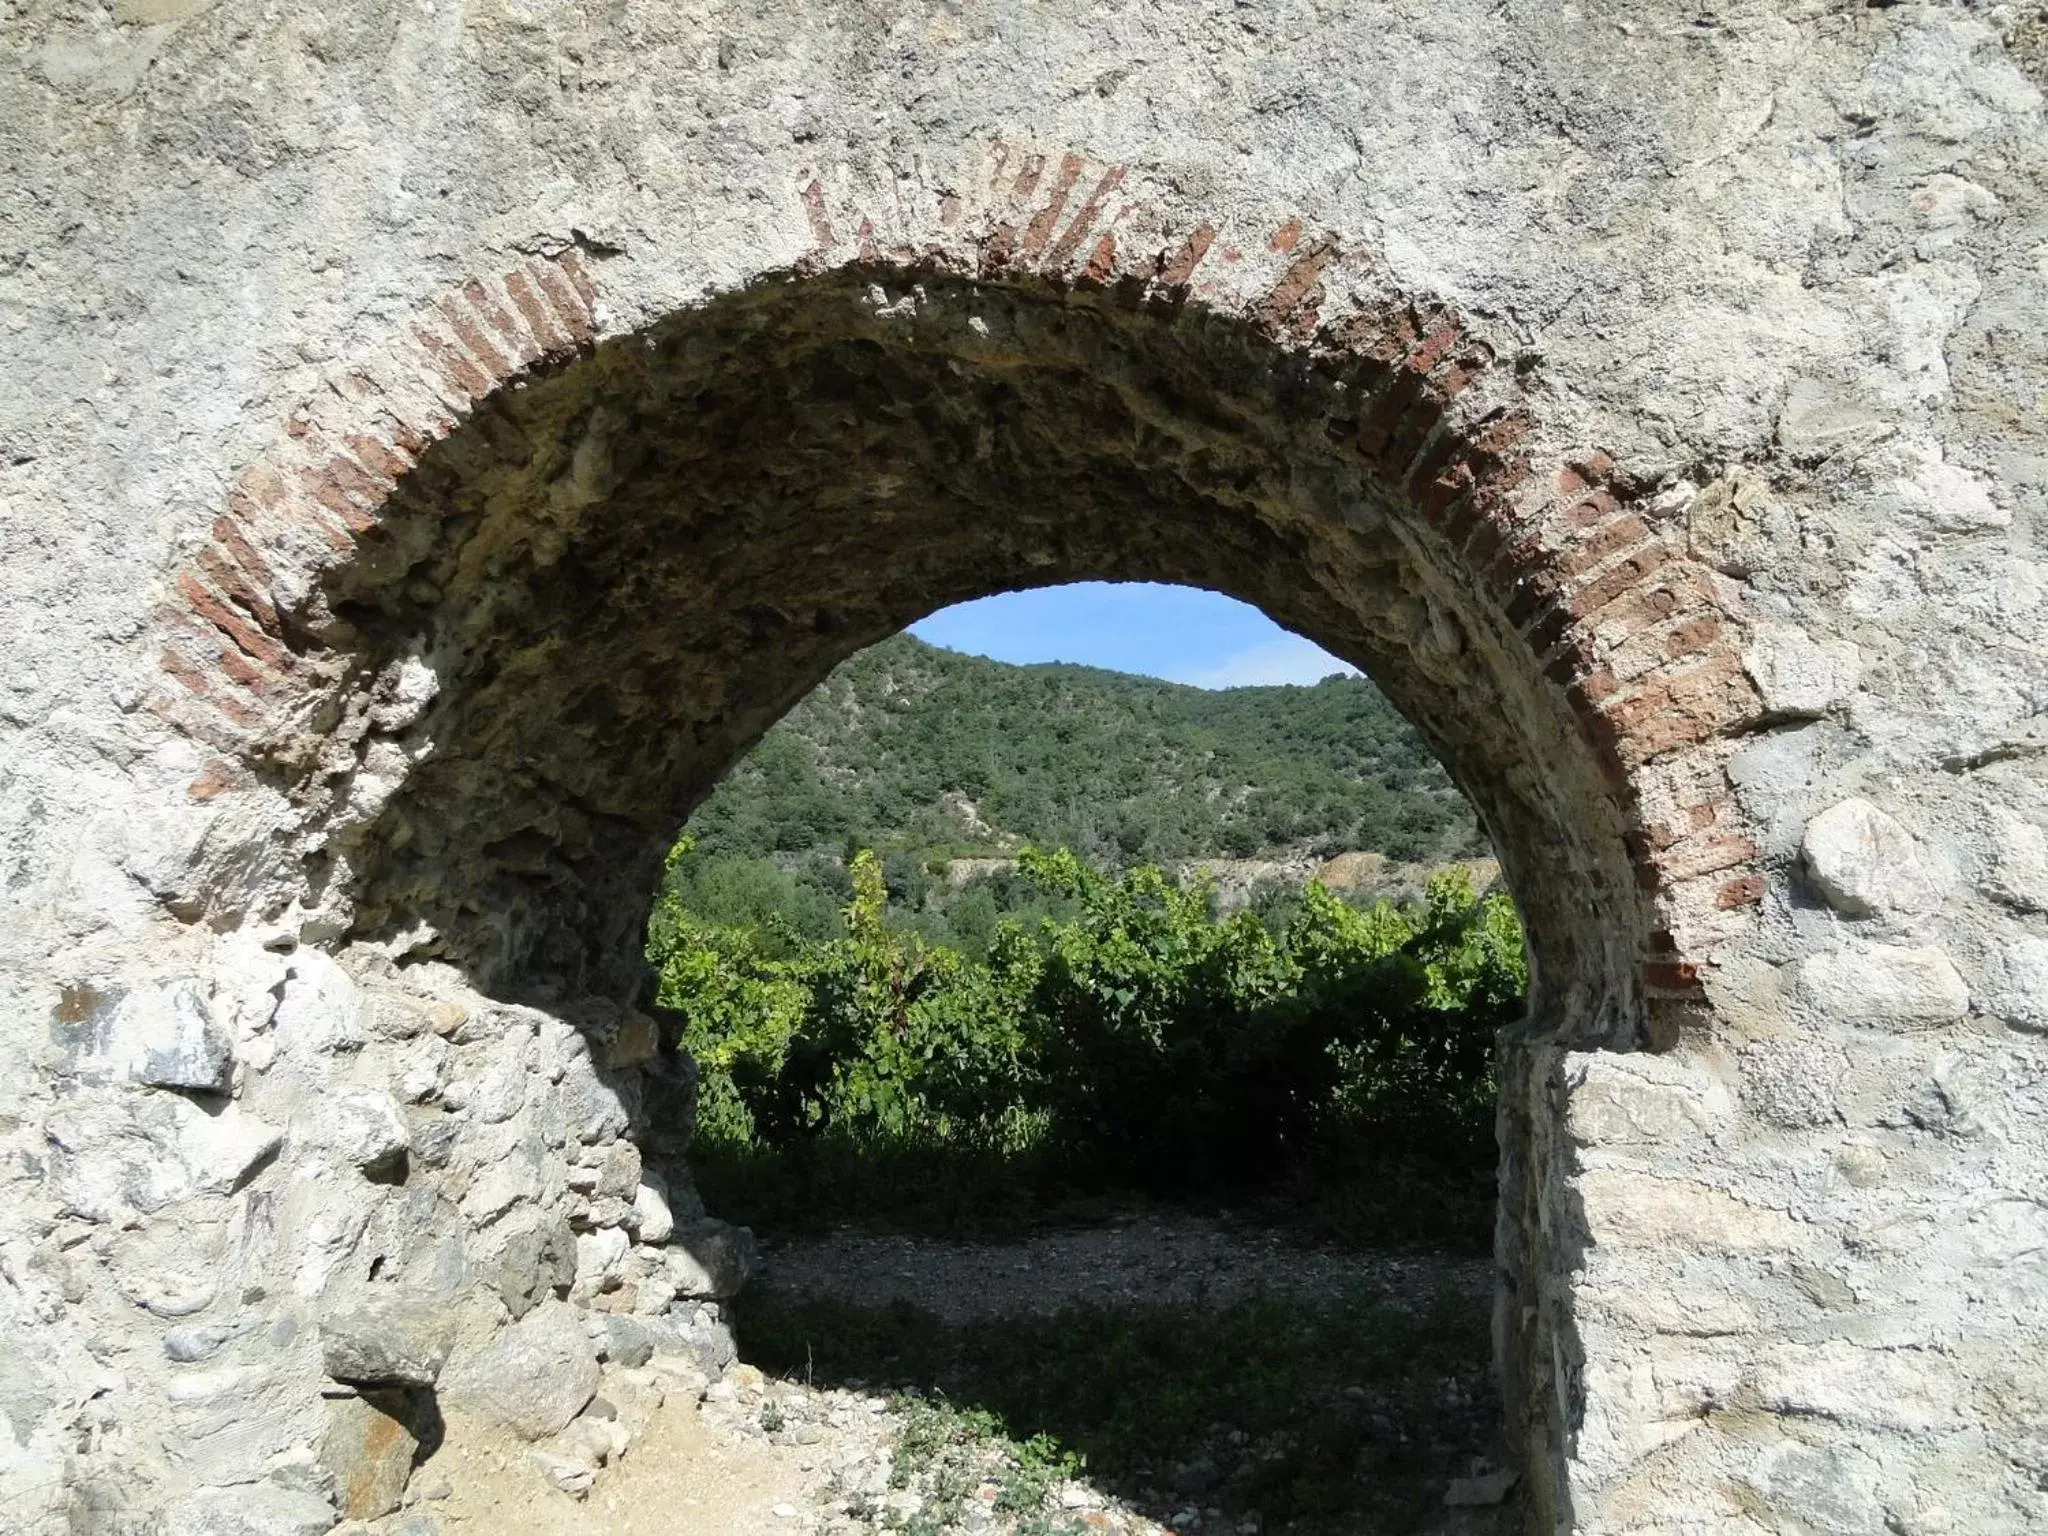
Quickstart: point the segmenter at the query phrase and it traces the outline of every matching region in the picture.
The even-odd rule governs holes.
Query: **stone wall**
[[[0,213],[0,497],[5,500],[4,1088],[0,1088],[0,1511],[35,1530],[317,1529],[381,1503],[445,1400],[555,1436],[625,1361],[719,1361],[718,1303],[747,1256],[687,1190],[689,1075],[632,1007],[651,862],[697,796],[835,661],[945,601],[1081,576],[1188,581],[1241,595],[1373,672],[1479,806],[1528,921],[1536,969],[1529,1021],[1504,1046],[1498,1345],[1538,1530],[2015,1532],[2047,1526],[2048,1060],[2048,572],[2035,549],[2048,480],[2039,18],[2021,7],[1319,6],[1021,9],[334,6],[284,19],[237,4],[130,0],[1,20],[0,131],[19,192]]]

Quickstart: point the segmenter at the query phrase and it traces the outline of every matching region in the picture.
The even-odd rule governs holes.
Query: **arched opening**
[[[1447,1498],[1481,1505],[1485,1529],[1502,1529],[1498,1394],[1490,1376],[1494,1035],[1520,1012],[1521,941],[1468,808],[1370,682],[1234,602],[1188,589],[1087,585],[990,598],[857,653],[779,723],[694,813],[666,871],[648,944],[662,1016],[699,1063],[699,1113],[687,1167],[707,1207],[754,1230],[763,1263],[732,1307],[739,1358],[768,1377],[705,1411],[724,1436],[840,1423],[859,1397],[900,1393],[900,1468],[831,1453],[829,1481],[796,1502],[883,1521],[906,1510],[944,1530],[976,1513],[975,1486],[1009,1514],[1070,1451],[1084,1470],[1057,1492],[1111,1531],[1130,1518],[1197,1531],[1436,1530]]]
[[[1249,317],[1202,310],[1172,280],[1077,286],[865,263],[798,279],[776,277],[614,338],[589,341],[589,273],[576,253],[514,283],[469,285],[420,340],[471,410],[422,433],[374,413],[309,475],[256,474],[193,574],[166,658],[189,729],[234,748],[219,781],[257,783],[291,807],[274,836],[303,877],[284,886],[227,880],[207,897],[219,911],[296,903],[302,937],[372,946],[398,964],[440,959],[499,997],[630,996],[649,889],[675,827],[735,759],[841,660],[939,606],[984,594],[1091,578],[1186,583],[1237,596],[1367,672],[1417,728],[1478,812],[1528,919],[1530,1012],[1505,1065],[1498,1334],[1513,1436],[1542,1486],[1572,1427],[1569,1324],[1552,1286],[1576,1238],[1539,1222],[1554,1147],[1531,1113],[1556,1047],[1632,1047],[1651,1039],[1658,987],[1687,988],[1673,940],[1675,880],[1712,880],[1687,898],[1723,907],[1745,900],[1718,855],[1696,856],[1716,811],[1679,776],[1649,791],[1638,767],[1708,739],[1744,706],[1712,588],[1629,503],[1645,491],[1598,454],[1539,478],[1518,446],[1530,428],[1519,375],[1454,316],[1401,302],[1363,307],[1315,329],[1311,266]]]

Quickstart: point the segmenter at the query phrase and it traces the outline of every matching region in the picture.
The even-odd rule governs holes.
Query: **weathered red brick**
[[[195,572],[188,568],[176,574],[174,585],[190,610],[218,630],[244,653],[277,667],[290,665],[290,653],[275,640],[265,634],[249,619],[204,584]]]
[[[1722,884],[1715,893],[1715,905],[1722,910],[1733,910],[1758,904],[1764,899],[1767,888],[1763,875],[1751,873]]]
[[[1658,855],[1659,869],[1671,880],[1694,878],[1723,871],[1754,860],[1757,852],[1756,844],[1749,837],[1736,835],[1711,838],[1696,845],[1689,841],[1666,849]]]
[[[1021,255],[1027,260],[1037,257],[1048,246],[1054,228],[1078,179],[1085,162],[1080,155],[1069,153],[1064,155],[1046,204],[1032,218],[1026,226],[1020,246]]]
[[[188,659],[173,649],[166,647],[160,654],[159,660],[160,668],[194,696],[205,696],[209,691],[205,678],[199,669]]]
[[[1584,617],[1596,611],[1621,593],[1637,585],[1654,572],[1669,558],[1669,551],[1660,543],[1654,543],[1630,555],[1614,567],[1572,593],[1569,600],[1575,617]]]
[[[579,249],[572,246],[561,253],[556,263],[575,288],[586,313],[594,313],[598,292],[594,276],[590,271]]]
[[[575,344],[589,340],[593,332],[591,312],[576,289],[570,283],[556,263],[543,260],[529,264],[559,323]]]
[[[1259,317],[1269,327],[1278,327],[1304,303],[1323,271],[1339,252],[1333,239],[1325,238],[1302,251],[1268,295],[1259,311]]]
[[[516,371],[516,362],[499,350],[485,334],[485,322],[468,311],[463,303],[453,296],[442,297],[437,307],[457,339],[482,366],[485,373],[495,383],[501,383]]]
[[[1077,210],[1067,229],[1049,251],[1044,265],[1049,270],[1063,270],[1072,259],[1094,226],[1106,201],[1123,183],[1127,167],[1118,164],[1104,172],[1089,195]],[[1104,231],[1088,264],[1087,275],[1094,281],[1104,281],[1113,268],[1114,240],[1110,232]],[[1107,245],[1108,258],[1100,275],[1095,274],[1096,259],[1103,256],[1105,241]]]
[[[459,402],[466,406],[484,397],[490,391],[491,383],[477,367],[449,341],[434,334],[423,326],[414,326],[414,334],[430,367],[457,395]]]
[[[508,296],[533,337],[543,358],[569,350],[573,344],[571,336],[559,328],[527,273],[522,269],[514,269],[503,276],[502,281]]]
[[[1647,962],[1644,968],[1644,982],[1649,991],[1664,994],[1696,995],[1703,991],[1699,967],[1691,962],[1658,959]]]
[[[1586,531],[1560,552],[1557,569],[1567,577],[1578,575],[1643,542],[1651,536],[1648,527],[1634,514],[1622,513],[1606,523]]]

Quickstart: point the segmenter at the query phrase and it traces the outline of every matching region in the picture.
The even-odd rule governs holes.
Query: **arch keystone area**
[[[266,14],[226,1],[0,22],[14,186],[0,242],[0,535],[5,542],[0,1133],[0,1525],[32,1531],[188,1529],[243,1506],[308,1522],[348,1429],[324,1340],[394,1305],[445,1321],[450,1393],[513,1325],[538,1333],[593,1298],[574,1270],[593,1168],[683,1178],[690,1077],[631,1004],[653,861],[712,781],[839,659],[949,601],[1074,578],[1154,578],[1228,591],[1367,669],[1425,736],[1484,817],[1526,916],[1535,968],[1529,1020],[1504,1043],[1496,1349],[1532,1531],[2041,1530],[2048,1121],[2041,1110],[2044,785],[2038,727],[2048,616],[2038,536],[2048,478],[2039,30],[2014,8],[1749,6],[1713,21],[1446,1],[1424,26],[1376,5],[1334,13],[855,11]],[[1906,902],[1843,895],[1808,868],[1808,824],[1854,800],[1913,851],[1931,886]],[[703,1282],[619,1225],[602,1245],[651,1305]]]

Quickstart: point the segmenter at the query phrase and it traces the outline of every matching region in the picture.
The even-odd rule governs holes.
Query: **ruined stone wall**
[[[2035,549],[2048,484],[2039,20],[2021,7],[1597,6],[403,8],[372,0],[282,18],[239,5],[127,0],[10,14],[0,104],[10,195],[0,207],[0,497],[5,500],[0,1137],[0,1510],[27,1529],[316,1529],[377,1507],[443,1400],[553,1435],[609,1370],[724,1351],[717,1304],[746,1255],[688,1194],[689,1073],[630,1006],[650,858],[714,777],[838,658],[948,600],[1084,575],[1193,581],[1244,596],[1380,677],[1482,811],[1529,923],[1537,970],[1529,1022],[1505,1048],[1498,1347],[1539,1530],[2016,1532],[2047,1527],[2048,743],[2048,574]]]

